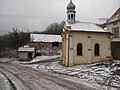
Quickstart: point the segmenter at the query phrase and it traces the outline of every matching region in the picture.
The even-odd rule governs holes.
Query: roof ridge
[[[120,10],[120,6],[112,15],[107,21],[107,23],[111,22],[111,20]]]

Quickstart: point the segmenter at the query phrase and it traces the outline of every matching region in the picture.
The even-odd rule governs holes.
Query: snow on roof
[[[78,21],[74,24],[70,24],[66,23],[66,26],[71,26],[71,29],[68,30],[75,31],[83,31],[96,32],[107,32],[107,31],[95,24],[90,22],[80,22]]]
[[[19,47],[18,51],[21,52],[31,52],[35,51],[35,48],[31,47]]]
[[[113,37],[112,42],[120,42],[120,38],[114,38]]]
[[[61,35],[55,35],[41,34],[30,34],[30,41],[37,42],[62,42],[62,40]]]

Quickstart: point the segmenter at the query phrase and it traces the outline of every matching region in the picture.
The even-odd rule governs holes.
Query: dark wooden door
[[[28,59],[32,59],[32,52],[29,52],[28,55]]]
[[[119,59],[120,59],[120,42],[112,42],[112,53],[113,59],[116,59],[114,60]]]

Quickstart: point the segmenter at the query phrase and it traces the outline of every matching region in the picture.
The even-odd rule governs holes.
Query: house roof
[[[115,21],[120,20],[120,7],[110,18],[107,22],[108,23]]]
[[[62,40],[61,35],[55,35],[41,34],[30,34],[30,41],[35,42],[62,42]]]
[[[80,31],[93,32],[107,32],[107,31],[95,24],[90,22],[82,22],[76,21],[76,23],[72,24],[70,24],[66,22],[66,24],[64,28],[72,31]]]
[[[31,47],[19,47],[18,51],[21,52],[34,52],[35,50],[35,48]]]

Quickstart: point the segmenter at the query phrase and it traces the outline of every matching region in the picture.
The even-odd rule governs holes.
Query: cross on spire
[[[72,2],[72,0],[69,1]]]

